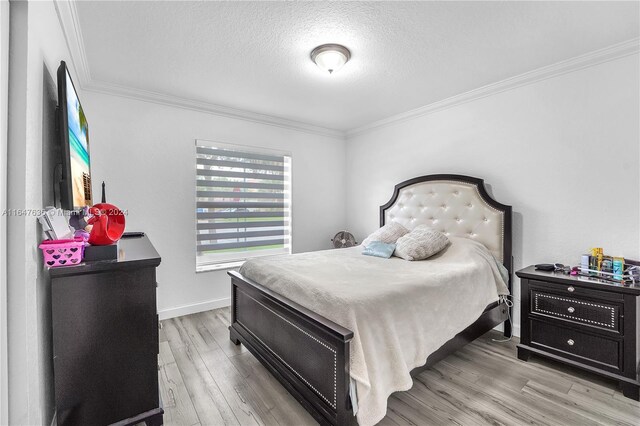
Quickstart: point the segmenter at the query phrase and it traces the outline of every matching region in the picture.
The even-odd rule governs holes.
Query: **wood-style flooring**
[[[446,425],[450,424],[561,425],[640,424],[640,403],[624,398],[615,383],[532,356],[528,363],[516,359],[515,342],[495,343],[490,339],[502,337],[497,332],[491,332],[416,377],[412,389],[394,394],[389,398],[387,415],[380,425]],[[300,426],[318,424],[242,345],[236,346],[229,341],[229,309],[224,308],[163,321],[160,336],[159,376],[166,425],[285,425]]]

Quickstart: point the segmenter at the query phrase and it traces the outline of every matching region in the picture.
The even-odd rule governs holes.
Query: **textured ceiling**
[[[289,2],[79,2],[77,7],[87,60],[93,80],[251,111],[341,130],[351,129],[544,66],[639,36],[639,2],[330,2],[297,3]],[[315,45],[340,42],[352,51],[352,59],[343,69],[331,76],[323,74],[308,58]]]

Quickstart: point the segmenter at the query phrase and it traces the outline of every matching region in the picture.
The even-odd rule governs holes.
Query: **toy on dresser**
[[[45,267],[53,267],[77,265],[83,261],[114,260],[118,258],[118,248],[117,243],[124,233],[125,227],[125,214],[114,205],[103,202],[90,207],[86,206],[78,211],[71,212],[68,219],[66,212],[61,209],[50,208],[38,218],[47,239],[40,244],[43,254]],[[104,186],[103,188],[103,201],[104,197]]]

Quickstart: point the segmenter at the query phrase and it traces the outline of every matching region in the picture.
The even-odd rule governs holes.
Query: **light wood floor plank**
[[[522,425],[542,425],[553,426],[558,424],[560,418],[563,425],[595,426],[597,424],[577,414],[560,410],[548,410],[548,405],[541,405],[540,401],[518,391],[514,391],[507,386],[503,386],[499,379],[484,376],[475,383],[468,382],[463,376],[456,374],[457,370],[449,364],[442,362],[434,366],[431,370],[431,375],[429,379],[454,388],[463,393],[472,393],[479,403],[492,410],[503,414],[503,420],[507,423]]]
[[[564,409],[551,404],[547,404],[546,401],[521,391],[514,391],[498,380],[484,376],[476,385],[486,387],[488,392],[501,400],[503,405],[508,406],[512,409],[516,408],[521,410],[534,420],[535,424],[551,426],[561,425],[564,426],[599,426],[597,422],[573,412]]]
[[[455,356],[463,358],[474,365],[481,364],[485,365],[492,375],[502,375],[510,378],[514,380],[519,380],[526,384],[534,370],[536,379],[540,383],[544,385],[566,394],[571,388],[572,382],[557,374],[536,368],[529,363],[521,361],[514,357],[509,357],[494,353],[488,349],[479,345],[468,346],[460,350]],[[499,343],[494,344],[499,346]]]
[[[624,396],[621,390],[617,390],[614,392],[613,399],[616,400],[629,403],[631,403],[640,404],[640,402],[636,401],[634,401]]]
[[[278,423],[255,392],[237,372],[224,353],[219,351],[222,357],[218,356],[215,352],[208,352],[202,355],[203,360],[209,371],[215,380],[240,423],[244,425],[254,424],[259,425],[277,425]]]
[[[397,394],[393,394],[388,403],[387,411],[395,414],[395,421],[404,425],[418,425],[447,424],[445,419],[437,415],[434,411],[426,409],[420,402],[406,394],[398,393]]]
[[[439,363],[429,370],[430,377],[425,378],[425,381],[430,380],[434,380],[453,390],[457,391],[464,394],[472,394],[478,403],[486,407],[490,410],[501,414],[501,421],[508,424],[510,423],[534,425],[538,425],[542,424],[534,413],[525,409],[527,408],[516,401],[507,404],[502,396],[492,392],[492,389],[477,384],[477,382],[470,382],[464,374],[460,374],[460,371],[447,364]]]
[[[317,424],[313,418],[294,398],[266,369],[253,355],[248,352],[231,357],[230,360],[246,379],[249,384],[263,402],[280,425],[296,425],[303,426]]]
[[[160,387],[165,414],[164,415],[164,423],[168,425],[181,425],[190,426],[199,424],[199,419],[176,363],[170,348],[169,343],[166,341],[160,343],[160,361],[159,365],[160,383]]]
[[[414,378],[414,385],[409,391],[395,393],[389,397],[387,415],[379,425],[385,426],[476,425],[596,426],[602,424],[640,424],[640,403],[623,397],[615,382],[536,357],[525,363],[517,359],[515,348],[518,339],[503,343],[492,342],[501,334],[492,331]],[[165,423],[170,424],[213,426],[220,425],[264,425],[295,426],[317,425],[315,421],[272,375],[242,345],[236,346],[229,341],[229,309],[224,308],[165,321],[160,334],[161,350],[159,374],[161,393],[165,402]]]
[[[471,424],[477,424],[478,420],[464,411],[459,409],[451,399],[443,397],[446,392],[426,385],[419,380],[414,379],[414,386],[406,393],[410,396],[429,408],[428,409],[440,414],[440,416],[445,418],[447,424],[460,424],[464,425]],[[480,375],[470,374],[461,370],[456,370],[456,374],[467,377],[468,380],[472,382],[479,379]],[[402,393],[397,393],[396,396]]]
[[[159,332],[159,341],[162,342],[167,342],[168,340],[165,332],[163,327],[160,327]],[[161,323],[162,325],[162,322]]]
[[[579,392],[588,395],[592,398],[609,403],[612,394],[611,392],[603,391],[599,388],[594,388],[586,384],[586,385],[581,382],[575,382],[570,392]],[[622,396],[622,392],[615,391],[613,394],[613,399],[612,406],[619,407],[620,410],[628,411],[635,414],[639,420],[640,418],[640,402],[629,398],[623,397],[619,399],[615,397],[618,393]]]
[[[171,347],[175,359],[201,423],[207,425],[240,425],[223,395],[196,350],[187,337],[185,341],[180,339],[178,347]],[[169,321],[170,326],[166,327],[171,344],[171,336],[177,334],[181,336],[188,336],[186,331],[179,324],[178,320],[174,319]]]
[[[551,381],[550,385],[559,390],[561,389],[555,387],[554,381],[559,380],[563,391],[567,384],[576,383],[581,383],[593,388],[596,388],[605,392],[614,393],[616,389],[615,382],[600,376],[594,375],[579,369],[563,365],[555,361],[549,360],[539,357],[531,357],[529,361],[525,363],[517,359],[514,355],[516,350],[514,344],[512,349],[505,351],[502,343],[498,344],[491,342],[485,335],[473,343],[473,347],[477,348],[490,357],[497,356],[506,362],[514,364],[518,367],[527,370],[524,374],[528,375],[534,372],[537,378],[543,373],[546,381]]]
[[[206,345],[210,347],[214,347],[222,349],[219,343],[218,343],[208,327],[207,328],[206,324],[208,320],[207,316],[203,313],[198,313],[193,316],[195,320],[195,324],[197,331]]]
[[[440,362],[445,362],[457,368],[470,372],[475,372],[486,377],[495,377],[500,376],[502,379],[504,384],[514,391],[520,391],[526,384],[528,380],[527,378],[520,375],[512,375],[502,371],[497,360],[490,361],[489,363],[485,362],[478,362],[472,357],[458,352],[449,356]]]
[[[227,356],[232,356],[247,352],[247,349],[242,345],[235,345],[230,341],[228,327],[229,326],[228,317],[224,315],[218,310],[204,312],[203,314],[206,319],[203,322],[217,343]]]
[[[475,424],[479,423],[474,418],[465,412],[460,410],[448,399],[443,398],[438,392],[428,388],[418,381],[414,379],[414,385],[410,392],[399,392],[395,394],[389,399],[400,398],[403,394],[407,397],[406,401],[412,400],[416,406],[419,406],[421,411],[431,412],[435,416],[442,419],[438,424],[464,425]]]
[[[200,354],[210,351],[214,351],[221,350],[218,344],[205,327],[198,327],[201,323],[198,314],[178,318],[176,319],[184,331],[187,335],[197,351]]]
[[[203,316],[194,315],[184,318],[183,325],[190,330],[190,334],[196,334],[196,340],[200,341],[200,349],[196,346],[203,361],[218,387],[222,392],[241,425],[277,425],[278,423],[263,402],[240,374],[223,351],[219,347],[202,323]]]
[[[574,397],[582,403],[588,404],[590,407],[608,415],[615,419],[632,424],[636,424],[640,423],[640,407],[631,405],[621,401],[614,399],[610,396],[589,388],[580,384],[574,384],[567,395]]]
[[[163,330],[170,345],[172,351],[178,348],[182,348],[187,346],[191,344],[191,341],[189,337],[184,328],[179,325],[179,318],[172,318],[174,319],[163,320]]]
[[[622,420],[619,415],[612,413],[608,410],[606,412],[598,409],[594,404],[594,400],[580,398],[575,395],[569,395],[560,393],[545,386],[541,385],[534,380],[532,380],[524,387],[523,392],[531,394],[540,397],[548,402],[565,408],[565,409],[589,418],[602,425],[637,425],[637,422],[632,423],[628,423]]]
[[[474,423],[478,424],[501,425],[517,424],[506,414],[505,410],[495,409],[487,404],[482,403],[485,397],[481,394],[468,388],[462,389],[458,388],[450,383],[446,379],[438,378],[441,376],[428,369],[413,380],[435,392],[439,397],[453,405],[457,409],[473,419]]]

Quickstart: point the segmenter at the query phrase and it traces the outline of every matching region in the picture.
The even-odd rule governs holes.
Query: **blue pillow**
[[[386,243],[378,241],[370,242],[365,248],[362,254],[366,255],[379,257],[384,258],[390,258],[393,254],[396,248],[396,244],[390,243]]]

